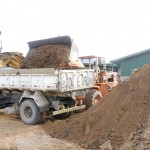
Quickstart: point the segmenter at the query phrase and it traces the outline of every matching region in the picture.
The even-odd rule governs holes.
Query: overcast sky
[[[87,55],[91,55],[104,56],[108,60],[110,60],[125,56],[136,52],[150,48],[150,1],[148,0],[0,0],[0,30],[2,31],[3,51],[18,51],[23,52],[25,56],[28,51],[28,47],[27,42],[40,39],[54,37],[60,35],[70,35],[73,39],[78,47],[80,56]]]

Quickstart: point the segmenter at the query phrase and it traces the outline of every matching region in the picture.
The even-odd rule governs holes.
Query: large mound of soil
[[[52,123],[50,121],[43,125],[44,129],[53,137],[62,139],[71,140],[79,143],[82,147],[95,149],[99,149],[101,144],[101,148],[106,146],[107,148],[128,150],[139,149],[150,149],[150,116],[149,118],[150,112],[150,65],[146,65],[138,70],[127,80],[122,82],[107,95],[103,99],[103,101],[92,107],[87,111],[81,114],[73,116],[65,120],[58,120]]]
[[[67,67],[67,66],[70,61],[69,62],[70,50],[70,46],[64,45],[43,45],[45,46],[40,46],[40,47],[29,50],[29,51],[22,64],[22,67],[20,68],[48,68],[46,67],[55,68],[63,68]]]

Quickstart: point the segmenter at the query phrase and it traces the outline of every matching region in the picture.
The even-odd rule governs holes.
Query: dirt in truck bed
[[[70,61],[69,62],[70,50],[70,46],[64,45],[43,45],[45,46],[40,46],[40,47],[29,50],[29,51],[26,56],[23,62],[22,63],[21,68],[48,68],[46,67],[55,68],[67,68],[67,66]]]
[[[131,75],[129,79],[122,82],[116,87],[107,95],[104,97],[102,102],[98,102],[98,104],[92,107],[85,112],[78,115],[72,116],[65,120],[58,120],[52,123],[50,121],[43,125],[43,127],[47,133],[52,136],[60,139],[64,139],[72,141],[79,143],[82,147],[94,149],[103,149],[108,148],[106,149],[121,150],[146,150],[150,149],[150,65],[146,65],[141,68]]]

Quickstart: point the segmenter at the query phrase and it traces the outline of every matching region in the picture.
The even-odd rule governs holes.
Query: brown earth
[[[63,68],[67,67],[68,63],[70,62],[69,58],[70,54],[70,47],[66,45],[46,45],[33,49],[29,50],[29,51],[22,64],[21,68],[48,68],[46,67],[55,68]]]
[[[43,127],[47,133],[52,136],[60,139],[64,139],[72,141],[79,143],[82,147],[94,149],[111,149],[118,150],[116,149],[125,150],[134,150],[141,149],[146,150],[150,149],[150,116],[149,118],[150,112],[150,65],[145,65],[145,66],[136,71],[128,80],[122,82],[116,87],[107,95],[103,99],[103,101],[98,103],[85,112],[78,115],[75,115],[65,120],[58,120],[52,123],[50,121],[43,125]]]
[[[52,138],[45,132],[41,126],[42,125],[27,125],[23,124],[19,117],[14,116],[10,116],[4,115],[0,113],[0,150],[85,150],[78,145],[66,141],[53,138]]]

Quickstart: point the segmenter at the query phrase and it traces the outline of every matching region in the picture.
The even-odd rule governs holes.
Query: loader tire
[[[38,124],[39,119],[41,114],[40,114],[38,106],[37,106],[33,100],[29,99],[26,100],[25,100],[21,103],[20,110],[20,116],[22,120],[25,124],[32,125],[36,124],[37,122]]]
[[[96,104],[96,103],[102,99],[102,95],[100,91],[94,89],[90,90],[90,91],[86,93],[85,100],[86,109],[88,109],[92,106]]]

